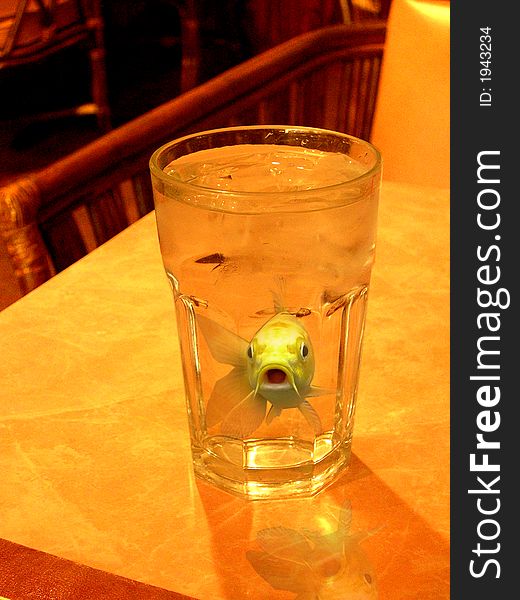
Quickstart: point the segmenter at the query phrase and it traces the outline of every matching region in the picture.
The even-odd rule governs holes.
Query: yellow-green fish
[[[216,382],[208,402],[206,414],[207,426],[211,427],[222,421],[221,430],[223,434],[242,438],[249,437],[262,423],[265,417],[267,425],[285,409],[298,408],[317,436],[323,431],[320,417],[308,401],[308,397],[326,394],[331,391],[311,385],[315,369],[314,350],[308,333],[298,318],[286,311],[280,310],[260,328],[249,342],[203,315],[197,315],[197,321],[214,359],[221,363],[232,365],[233,369],[225,376]],[[267,401],[271,405],[266,417]]]

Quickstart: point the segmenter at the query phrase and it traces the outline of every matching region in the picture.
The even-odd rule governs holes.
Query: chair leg
[[[184,92],[194,87],[199,83],[201,56],[200,22],[195,1],[191,0],[184,1],[178,5],[181,22],[181,43],[182,47],[181,82],[181,92]]]
[[[91,50],[89,55],[91,71],[91,92],[94,104],[96,105],[96,113],[98,125],[102,132],[108,132],[111,128],[111,118],[108,100],[106,71],[105,60],[105,49],[97,47]]]
[[[88,24],[93,36],[93,46],[89,52],[89,56],[91,72],[91,93],[96,110],[98,125],[102,132],[108,132],[111,128],[111,118],[108,97],[105,53],[104,32],[104,23],[99,2],[93,2],[90,7],[93,12],[88,18]]]

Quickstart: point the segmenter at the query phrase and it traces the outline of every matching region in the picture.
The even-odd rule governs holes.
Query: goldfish
[[[213,358],[220,363],[232,365],[233,369],[215,383],[207,405],[206,420],[208,428],[222,421],[221,430],[223,434],[243,438],[250,436],[265,421],[268,425],[286,409],[296,408],[301,412],[317,436],[324,431],[319,416],[307,398],[327,394],[329,390],[312,385],[315,368],[315,354],[309,334],[299,319],[288,311],[277,307],[275,314],[248,341],[200,313],[196,318]],[[267,402],[270,406],[267,413]]]
[[[255,543],[256,549],[246,551],[246,557],[257,573],[275,589],[289,591],[296,594],[295,600],[375,600],[378,596],[374,572],[366,555],[361,546],[361,542],[372,534],[368,532],[350,533],[352,518],[351,504],[347,499],[342,506],[338,517],[320,532],[306,529],[296,530],[280,526],[263,529],[257,532]],[[336,520],[337,527],[333,528]]]

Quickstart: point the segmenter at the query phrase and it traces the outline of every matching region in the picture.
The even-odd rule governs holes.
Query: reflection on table
[[[247,502],[193,478],[172,298],[160,259],[153,212],[0,314],[0,478],[0,537],[105,571],[202,599],[366,598],[440,600],[449,597],[449,212],[447,190],[385,182],[382,189],[377,254],[370,293],[351,466],[337,482],[314,498],[274,501]]]

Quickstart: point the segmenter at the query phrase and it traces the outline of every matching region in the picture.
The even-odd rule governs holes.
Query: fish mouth
[[[272,364],[270,365],[266,365],[260,372],[258,380],[258,388],[265,391],[270,390],[274,391],[279,389],[279,391],[292,389],[297,391],[293,375],[289,369],[281,365]]]
[[[276,368],[270,368],[264,373],[264,378],[268,383],[273,384],[281,384],[285,383],[287,379],[287,375],[282,369]]]

